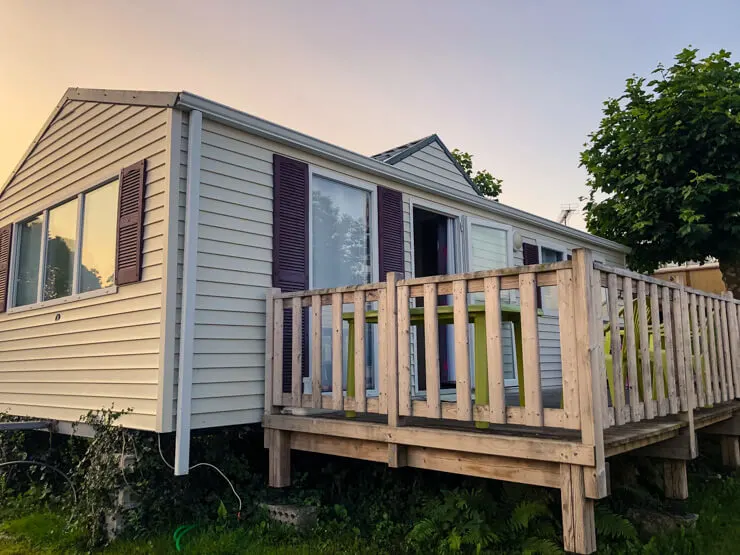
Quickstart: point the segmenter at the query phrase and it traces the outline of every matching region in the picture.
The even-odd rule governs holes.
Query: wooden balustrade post
[[[265,349],[265,385],[264,412],[267,415],[272,414],[274,405],[273,400],[274,377],[273,372],[274,341],[275,337],[274,296],[280,293],[280,289],[269,288],[266,293],[265,313],[266,317],[265,330],[265,336],[266,340]]]
[[[586,496],[592,499],[605,497],[607,493],[607,482],[603,433],[602,388],[606,387],[605,376],[600,375],[601,361],[603,357],[603,342],[602,325],[599,314],[601,301],[595,297],[593,256],[589,249],[574,249],[573,254],[574,317],[576,329],[576,355],[579,395],[581,434],[583,444],[593,446],[595,454],[595,467],[584,467],[584,477]]]
[[[397,295],[397,274],[392,272],[387,274],[386,281],[386,320],[387,324],[386,335],[383,339],[386,351],[384,356],[387,366],[387,409],[388,425],[391,429],[399,426],[399,358],[398,354],[399,338]],[[388,465],[393,468],[405,465],[403,447],[395,443],[388,443]]]

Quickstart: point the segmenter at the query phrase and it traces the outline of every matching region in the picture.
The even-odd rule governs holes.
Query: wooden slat
[[[365,291],[356,291],[354,294],[354,330],[355,334],[354,349],[354,382],[355,388],[354,395],[358,412],[366,412],[366,374],[365,317]]]
[[[519,286],[518,274],[505,275],[501,275],[497,269],[492,271],[476,272],[476,274],[484,274],[477,277],[468,279],[466,288],[468,293],[484,293],[484,278],[498,276],[500,280],[499,286],[502,291],[507,290],[517,290]],[[410,285],[410,298],[423,297],[423,287],[427,283],[436,283],[438,295],[453,295],[453,284],[455,280],[465,276],[468,274],[459,274],[460,277],[446,275],[434,276],[427,278],[415,278],[415,280],[422,280],[426,283]],[[562,263],[546,264],[546,268],[554,268],[551,270],[536,274],[536,280],[538,287],[556,286],[557,282],[556,272],[556,268],[560,268]],[[526,269],[528,266],[518,268],[521,270]],[[564,267],[568,267],[567,263]]]
[[[519,275],[520,292],[521,318],[525,398],[525,416],[526,424],[532,426],[542,426],[544,422],[542,401],[537,312],[537,296],[536,283],[534,274],[523,274]]]
[[[642,417],[642,412],[640,408],[638,383],[636,335],[634,320],[633,289],[633,284],[632,279],[624,276],[623,281],[624,313],[624,323],[626,350],[627,368],[629,399],[631,418],[632,422],[639,422]]]
[[[655,380],[658,414],[660,416],[665,416],[668,411],[668,403],[665,395],[662,351],[660,309],[659,290],[657,284],[650,284],[650,301],[652,321],[653,353],[653,364]]]
[[[706,406],[706,398],[704,390],[702,364],[702,354],[700,344],[700,332],[698,310],[696,294],[692,293],[689,295],[692,342],[692,346],[694,358],[694,375],[697,401],[700,408]]]
[[[689,400],[686,379],[686,367],[684,350],[685,346],[683,334],[683,323],[681,303],[681,295],[680,291],[674,291],[672,302],[673,329],[676,367],[676,372],[678,387],[678,394],[680,402],[680,411],[684,412],[689,410]]]
[[[606,416],[602,419],[602,424],[605,429],[615,424],[615,419],[613,407],[609,407],[608,391],[606,371],[606,365],[604,345],[604,333],[603,310],[605,303],[604,293],[607,292],[602,289],[601,270],[593,269],[592,281],[594,304],[591,308],[595,336],[598,339],[596,349],[597,369],[597,373],[595,377],[597,390],[600,394],[601,414]]]
[[[730,349],[729,340],[729,334],[727,316],[727,301],[718,301],[720,306],[720,316],[722,331],[723,349],[725,364],[725,371],[727,375],[729,399],[735,399],[735,386],[740,387],[740,384],[735,384],[734,371]]]
[[[274,323],[273,356],[273,405],[282,406],[283,370],[283,357],[284,315],[283,300],[276,298],[273,304]]]
[[[387,290],[383,289],[379,292],[378,311],[378,351],[379,355],[378,376],[379,380],[378,407],[379,414],[387,414],[388,398],[388,370],[389,365],[388,354],[388,343],[387,339],[388,333],[387,304]],[[398,375],[394,372],[394,376]]]
[[[617,276],[611,272],[608,276],[607,290],[608,288],[608,307],[610,327],[612,367],[614,397],[613,402],[616,425],[622,425],[627,419],[628,415],[625,410],[625,388],[622,367],[621,335],[619,322]]]
[[[688,409],[690,415],[693,415],[693,409],[697,407],[697,397],[694,380],[693,361],[689,312],[690,314],[688,294],[682,285],[680,292],[681,302],[682,328],[684,345],[684,351],[686,375],[686,383],[688,399],[689,404]]]
[[[598,401],[600,394],[599,388],[604,384],[598,374],[600,367],[599,357],[603,360],[602,350],[603,346],[603,325],[597,311],[597,300],[594,295],[594,285],[600,286],[600,282],[596,284],[592,283],[595,277],[592,253],[585,249],[574,249],[573,254],[574,317],[576,327],[579,397],[581,413],[581,444],[594,450],[594,467],[587,469],[585,478],[587,494],[594,498],[599,498],[607,495],[607,483],[606,478],[602,406]]]
[[[301,300],[298,296],[292,299],[292,337],[291,376],[291,393],[292,395],[291,406],[296,407],[301,407],[302,383],[302,370],[303,356],[302,347],[303,331],[302,321],[303,323]]]
[[[716,299],[712,299],[712,308],[714,324],[714,339],[716,343],[717,368],[722,394],[722,400],[726,401],[730,399],[729,394],[729,386],[727,380],[727,375],[725,371],[724,352],[722,344],[722,331],[719,307],[719,303]]]
[[[646,419],[653,419],[656,413],[653,399],[650,358],[650,353],[647,312],[646,289],[646,283],[641,280],[637,282],[638,318],[638,322],[640,342],[640,364],[642,376],[644,410]]]
[[[500,297],[499,278],[495,276],[484,278],[485,300],[486,344],[488,369],[481,369],[477,371],[487,371],[488,377],[489,421],[493,423],[506,423],[505,383],[504,379],[503,352],[501,338],[501,326]]]
[[[736,393],[740,390],[740,354],[738,341],[740,341],[738,334],[738,325],[737,312],[735,304],[730,293],[728,293],[728,300],[726,304],[726,309],[728,316],[728,320],[729,342],[732,362],[733,364],[733,374]]]
[[[274,397],[273,391],[274,387],[273,360],[274,354],[274,331],[275,327],[274,310],[274,295],[279,293],[279,289],[269,288],[266,293],[266,305],[265,334],[266,339],[265,344],[265,414],[269,415],[273,413]]]
[[[670,297],[671,293],[671,289],[667,287],[661,287],[665,347],[666,357],[666,374],[669,409],[670,414],[678,414],[680,407],[680,403],[676,389],[676,378],[677,374],[675,358],[674,343],[674,334],[672,322],[671,308],[672,306]]]
[[[399,286],[397,289],[397,328],[398,360],[398,415],[407,416],[411,415],[411,374],[410,351],[410,323],[409,290],[408,286]]]
[[[580,408],[578,382],[576,328],[575,324],[574,303],[573,270],[558,270],[558,315],[560,340],[564,416],[564,426],[574,429],[580,428]],[[547,419],[545,414],[545,423]]]
[[[462,420],[472,420],[472,407],[470,377],[468,326],[467,293],[465,280],[453,282],[453,311],[455,354],[456,388],[457,406],[458,410],[457,419]]]
[[[423,285],[429,283],[453,282],[463,280],[469,282],[475,280],[482,280],[487,277],[501,277],[512,276],[518,280],[518,276],[525,273],[536,274],[537,280],[542,280],[545,275],[548,280],[548,285],[554,285],[556,278],[556,271],[562,269],[568,269],[572,268],[572,261],[563,261],[558,263],[539,264],[511,267],[448,275],[440,275],[420,277],[405,279],[398,282],[398,286],[412,286]],[[540,285],[543,285],[543,281],[539,281]]]
[[[322,361],[321,356],[322,338],[321,334],[322,330],[321,325],[322,308],[320,295],[313,295],[311,298],[312,303],[311,308],[311,376],[312,398],[312,406],[315,408],[321,408],[322,375]]]
[[[344,402],[343,381],[343,343],[342,339],[343,325],[342,315],[343,311],[343,299],[341,293],[332,293],[332,407],[336,410],[342,410]]]
[[[441,418],[440,397],[439,344],[438,340],[439,336],[438,326],[437,309],[438,300],[437,295],[437,287],[435,283],[426,283],[424,287],[424,330],[425,352],[426,398],[429,414],[434,418]]]
[[[399,398],[400,358],[401,354],[400,341],[401,337],[399,325],[398,298],[399,290],[397,286],[397,273],[389,272],[386,278],[386,305],[387,313],[386,317],[387,333],[383,340],[387,342],[386,360],[387,364],[387,403],[388,427],[394,427],[398,425],[399,409],[400,405]],[[406,390],[407,402],[410,403],[410,391]],[[405,304],[406,310],[408,313],[408,297],[406,295]],[[408,336],[406,336],[406,350],[408,351]],[[408,366],[408,352],[406,353],[406,363]]]
[[[711,361],[709,349],[708,332],[706,305],[706,297],[702,295],[698,295],[698,316],[700,329],[701,343],[701,350],[703,358],[704,376],[707,404],[712,405],[715,401],[715,388],[716,384],[713,377],[713,371],[712,367],[714,363]]]

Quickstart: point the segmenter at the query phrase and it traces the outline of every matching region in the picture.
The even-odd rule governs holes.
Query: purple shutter
[[[9,284],[10,278],[9,273],[11,254],[11,245],[13,224],[9,224],[0,229],[0,312],[5,312],[9,301],[8,296]]]
[[[144,197],[146,173],[146,159],[121,170],[119,180],[119,197],[115,270],[115,284],[120,285],[138,282],[141,280],[141,271],[143,252]]]
[[[380,281],[385,281],[387,272],[397,272],[401,278],[405,276],[404,257],[404,238],[402,192],[378,186],[377,190],[378,210],[379,266],[379,275]]]
[[[540,261],[539,256],[539,248],[536,244],[524,243],[522,244],[523,258],[523,264],[528,265],[539,264]],[[537,307],[542,309],[542,300],[540,288],[537,288]]]
[[[285,291],[296,291],[308,289],[308,225],[309,179],[308,167],[306,163],[275,154],[273,161],[274,191],[273,216],[273,286]],[[291,392],[292,328],[292,312],[287,309],[284,313],[283,360],[283,392]],[[307,350],[308,333],[307,314],[304,310],[303,341],[304,356]],[[303,375],[308,375],[307,356],[304,357]]]

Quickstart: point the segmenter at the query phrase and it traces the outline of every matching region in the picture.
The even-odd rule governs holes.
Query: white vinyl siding
[[[265,295],[272,282],[272,153],[251,143],[250,136],[204,118],[201,151],[200,199],[196,280],[195,333],[193,376],[192,427],[199,428],[257,422],[261,419],[264,402],[264,383]],[[182,267],[187,148],[187,120],[182,125],[180,200],[180,232],[178,266]],[[178,341],[180,298],[178,294]],[[177,383],[175,378],[175,400]]]
[[[392,165],[418,177],[435,183],[444,187],[467,192],[471,192],[472,188],[468,181],[436,142],[432,143]]]
[[[167,109],[68,100],[0,197],[0,225],[17,222],[117,176],[121,168],[143,159],[147,159],[142,282],[121,287],[112,294],[0,315],[0,410],[10,414],[71,421],[76,421],[89,411],[112,407],[118,410],[133,409],[120,420],[125,426],[149,430],[156,429],[159,366],[164,220],[164,206],[169,177],[167,145],[168,119]]]

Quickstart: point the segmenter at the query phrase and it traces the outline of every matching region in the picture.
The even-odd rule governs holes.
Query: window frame
[[[567,260],[567,256],[571,254],[570,249],[561,244],[548,241],[543,241],[538,239],[536,243],[538,250],[539,259],[541,264],[544,264],[543,257],[543,249],[547,249],[551,251],[558,252],[562,255],[561,261]],[[557,317],[559,316],[559,312],[558,308],[552,309],[545,308],[543,303],[542,311],[544,316]]]
[[[79,292],[80,281],[79,277],[82,252],[82,240],[85,199],[87,194],[106,186],[120,178],[116,175],[65,199],[47,207],[13,223],[10,266],[9,270],[11,278],[8,294],[8,308],[7,313],[15,313],[72,302],[79,300],[112,294],[117,292],[118,286],[114,285],[83,293]],[[72,289],[73,293],[64,297],[44,300],[43,293],[46,277],[46,260],[48,237],[49,213],[56,208],[77,198],[77,218],[75,234],[76,247],[74,258],[74,267]],[[20,226],[39,215],[43,216],[42,229],[42,238],[40,246],[38,280],[36,302],[25,305],[16,306],[16,285],[18,277],[20,250]]]
[[[370,213],[369,217],[370,237],[370,283],[377,283],[379,279],[379,242],[377,185],[348,175],[317,166],[309,164],[308,173],[308,233],[307,237],[308,259],[308,289],[314,289],[313,276],[313,211],[312,194],[314,186],[314,177],[318,176],[335,182],[345,186],[361,190],[370,193]],[[367,397],[374,397],[379,395],[379,370],[377,362],[374,366],[374,380],[375,388],[366,390]],[[308,365],[309,369],[309,376],[303,378],[304,391],[312,394],[312,384],[311,375],[314,370],[309,359]],[[311,322],[309,319],[308,325],[310,338],[311,330]],[[322,392],[323,395],[331,395],[331,392]]]

